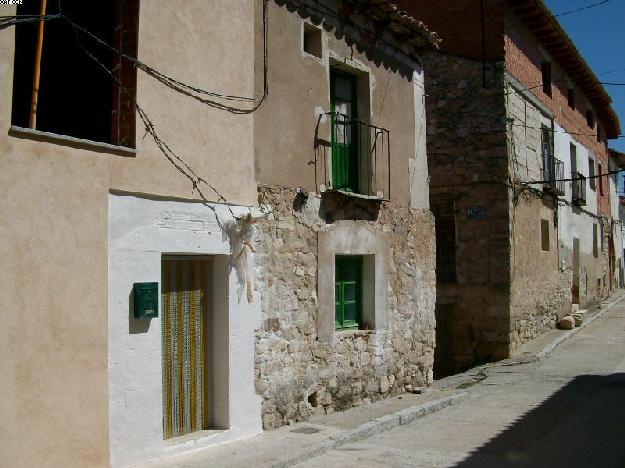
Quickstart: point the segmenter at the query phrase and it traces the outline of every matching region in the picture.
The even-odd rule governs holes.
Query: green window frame
[[[357,103],[357,97],[356,76],[351,74],[332,69],[330,73],[331,121],[332,169],[332,188],[353,192],[358,192],[358,134],[356,122],[351,119],[356,119],[358,114]],[[347,116],[337,115],[337,112]]]
[[[358,329],[362,322],[362,289],[363,267],[363,260],[362,256],[336,256],[335,261],[335,330],[341,330]]]

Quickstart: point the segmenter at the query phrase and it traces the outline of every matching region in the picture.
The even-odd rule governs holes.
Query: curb
[[[386,431],[394,427],[407,424],[421,417],[425,416],[461,402],[469,396],[469,392],[458,392],[445,397],[401,410],[372,420],[354,429],[346,431],[331,437],[328,440],[321,442],[297,455],[277,463],[270,466],[273,468],[285,468],[293,466],[324,454],[343,445],[356,442],[367,438],[378,433]]]

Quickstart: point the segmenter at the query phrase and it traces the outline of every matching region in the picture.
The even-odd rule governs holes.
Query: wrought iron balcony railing
[[[545,166],[543,169],[544,190],[558,196],[564,195],[565,193],[565,171],[563,162],[554,157],[550,157],[545,160]]]
[[[317,125],[315,144],[317,151],[316,164],[321,163],[321,178],[326,188],[384,199],[390,199],[391,182],[390,178],[391,168],[390,131],[370,124],[338,112],[332,111],[320,115]],[[320,133],[324,116],[329,117],[329,124],[330,142],[320,138]]]
[[[572,174],[572,189],[572,201],[575,205],[580,206],[586,206],[586,177],[578,172]]]

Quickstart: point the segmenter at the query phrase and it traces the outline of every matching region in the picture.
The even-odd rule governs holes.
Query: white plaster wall
[[[512,149],[512,155],[514,163],[514,175],[517,180],[524,181],[533,181],[542,180],[543,160],[541,142],[541,124],[551,128],[551,118],[543,113],[523,96],[514,85],[509,85],[507,89],[507,115],[514,119],[511,129],[514,140],[514,145]]]
[[[573,248],[573,237],[580,238],[580,256],[593,254],[593,224],[599,221],[583,212],[578,212],[568,203],[560,206],[559,213],[559,230],[560,248],[572,252]],[[590,174],[588,158],[596,159],[588,149],[575,140],[572,135],[565,132],[559,125],[555,124],[554,145],[556,157],[564,163],[566,179],[571,177],[570,143],[576,144],[577,150],[577,171],[586,176]],[[586,193],[586,206],[582,209],[593,214],[597,214],[597,203],[596,190],[591,189],[587,180]],[[572,182],[565,182],[565,195],[559,198],[572,202]],[[565,267],[571,267],[571,259],[564,255]]]
[[[594,216],[597,212],[597,202],[596,189],[592,190],[587,180],[586,193],[586,206],[577,209],[571,206],[572,194],[572,182],[565,182],[565,195],[559,198],[569,203],[561,203],[558,212],[558,235],[560,254],[560,267],[565,270],[571,268],[573,263],[573,238],[579,238],[580,246],[580,270],[579,274],[580,290],[580,298],[583,302],[585,296],[589,301],[595,293],[596,287],[596,280],[600,275],[600,267],[601,257],[593,258],[593,226],[597,224],[597,229],[600,237],[601,227],[598,220]],[[565,132],[563,128],[555,124],[554,144],[556,157],[564,163],[566,177],[571,178],[570,144],[575,143],[577,150],[577,170],[586,177],[590,174],[588,158],[596,159],[594,155],[571,135]]]
[[[619,219],[618,217],[619,222],[616,226],[617,232],[618,230],[620,244],[619,249],[617,253],[617,257],[621,259],[621,265],[625,270],[625,256],[623,239],[625,236],[625,207],[619,204]],[[622,282],[625,282],[625,278],[622,278]]]
[[[174,440],[163,441],[162,428],[162,383],[161,326],[160,317],[149,321],[134,321],[129,310],[129,299],[134,282],[161,281],[161,258],[164,253],[202,254],[227,256],[230,252],[230,246],[217,221],[216,214],[223,223],[231,218],[226,206],[218,205],[206,206],[200,203],[156,200],[126,195],[111,195],[109,197],[109,248],[108,271],[109,284],[108,333],[109,415],[110,459],[112,466],[126,466],[255,434],[262,430],[260,397],[254,392],[254,332],[260,325],[260,295],[256,292],[252,304],[243,299],[239,303],[236,292],[238,286],[235,271],[231,270],[223,282],[229,308],[229,397],[228,408],[230,427],[226,430],[214,433],[202,432],[195,438],[186,438],[184,443]],[[248,212],[246,208],[233,208],[235,214]]]
[[[612,232],[614,244],[616,262],[615,263],[615,274],[616,284],[620,286],[621,280],[619,266],[619,259],[620,261],[620,266],[623,267],[623,248],[622,231],[620,223],[620,202],[618,194],[618,180],[619,174],[613,174],[608,177],[609,182],[610,206],[612,222]],[[615,171],[619,170],[618,164],[611,158],[609,160],[609,171]]]
[[[565,182],[565,194],[559,197],[558,224],[559,266],[564,270],[572,267],[573,238],[580,238],[580,290],[592,294],[596,286],[596,279],[600,273],[600,258],[593,258],[593,225],[599,222],[594,216],[597,212],[597,201],[596,190],[591,189],[587,181],[586,192],[586,206],[579,208],[572,206],[572,182]],[[515,178],[519,181],[543,180],[542,171],[541,125],[552,128],[552,117],[518,90],[516,86],[508,86],[507,111],[509,116],[514,118],[514,124],[511,131],[514,141],[513,149],[514,171]],[[554,156],[564,164],[564,178],[571,178],[571,168],[570,145],[575,144],[576,150],[577,171],[586,176],[590,174],[589,169],[588,158],[596,159],[593,154],[555,122],[553,122],[554,138]],[[534,188],[542,189],[537,183]]]
[[[577,148],[577,170],[583,175],[588,176],[590,172],[588,161],[589,157],[595,160],[595,156],[587,148],[577,141],[561,127],[556,122],[555,126],[554,143],[556,157],[564,163],[566,177],[570,177],[571,172],[570,153],[570,144],[573,143]],[[584,209],[594,214],[597,214],[597,203],[596,190],[591,189],[587,180],[586,195],[586,205]],[[566,199],[570,201],[572,197],[572,182],[566,182]]]
[[[609,183],[610,206],[611,212],[611,218],[617,220],[619,217],[619,199],[617,191],[618,187],[618,174],[613,174],[608,177]],[[609,172],[617,171],[619,168],[614,160],[611,157],[609,160]]]
[[[415,157],[409,159],[410,197],[410,207],[417,209],[429,209],[429,175],[427,161],[427,150],[426,139],[427,135],[426,120],[425,90],[424,74],[422,68],[413,72],[414,98],[415,122]]]

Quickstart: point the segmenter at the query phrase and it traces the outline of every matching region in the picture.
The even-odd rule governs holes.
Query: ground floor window
[[[363,256],[336,256],[335,263],[335,329],[339,330],[350,329],[358,329],[362,323],[362,293],[363,271]]]
[[[208,286],[210,271],[210,257],[164,257],[162,267],[162,336],[163,408],[163,435],[165,439],[201,430],[208,429],[209,409],[208,354],[209,345],[208,326]]]

